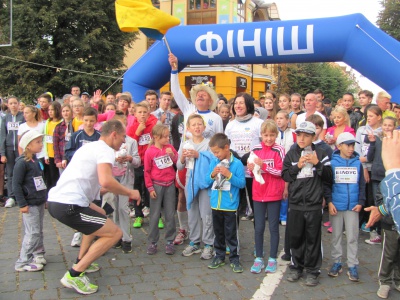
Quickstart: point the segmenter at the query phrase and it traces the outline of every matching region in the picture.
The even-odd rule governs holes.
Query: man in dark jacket
[[[307,272],[306,285],[310,286],[314,286],[318,284],[318,278],[322,262],[321,243],[321,224],[322,218],[323,184],[331,185],[332,181],[332,172],[329,159],[325,152],[321,149],[314,146],[312,142],[316,131],[315,124],[306,121],[299,124],[296,130],[297,138],[297,144],[295,148],[290,150],[285,157],[283,166],[282,175],[283,179],[289,183],[289,207],[290,215],[288,219],[288,227],[290,242],[290,247],[292,258],[291,272],[288,277],[288,281],[293,282],[297,281],[302,275],[304,268]]]

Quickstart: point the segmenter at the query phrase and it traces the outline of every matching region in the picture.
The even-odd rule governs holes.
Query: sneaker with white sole
[[[85,271],[85,273],[93,273],[99,271],[100,269],[99,265],[96,263],[92,263]],[[78,264],[73,264],[72,268],[73,268]]]
[[[40,255],[35,257],[34,256],[33,262],[36,264],[46,265],[47,263],[46,258],[45,260],[44,256]]]
[[[32,263],[25,265],[21,267],[15,267],[15,270],[19,272],[23,272],[27,271],[30,272],[34,272],[41,271],[42,270],[44,266],[41,264]]]
[[[376,233],[376,231],[371,231],[370,234],[370,239],[366,239],[365,242],[366,243],[372,245],[380,245],[382,243],[382,239],[381,236]]]
[[[79,232],[75,232],[73,238],[71,242],[71,246],[74,247],[80,247],[82,239],[82,233]]]
[[[212,245],[205,245],[203,249],[202,253],[200,257],[203,260],[208,260],[213,258],[215,253]]]
[[[75,289],[78,293],[86,295],[95,293],[98,289],[98,286],[90,283],[89,278],[84,274],[86,273],[81,273],[80,276],[76,277],[72,277],[69,272],[68,270],[60,281],[65,287]]]
[[[186,257],[190,256],[194,254],[197,254],[201,252],[199,245],[192,242],[190,242],[188,246],[183,250],[182,255]]]
[[[251,273],[257,274],[261,273],[261,271],[264,267],[264,263],[263,258],[259,257],[254,260],[254,263],[250,270]]]
[[[265,271],[265,273],[275,273],[277,269],[277,263],[276,259],[269,257],[267,265]]]
[[[389,294],[390,288],[390,286],[388,285],[380,285],[379,290],[377,292],[378,297],[385,299],[387,299]]]
[[[4,207],[6,208],[10,208],[15,206],[15,200],[12,198],[8,198],[5,203]]]
[[[148,217],[148,216],[150,213],[150,208],[145,206],[142,210],[144,217]]]
[[[179,231],[175,238],[173,242],[174,245],[180,245],[184,243],[184,241],[188,239],[188,232],[184,229],[179,229]]]
[[[135,213],[135,208],[132,208],[132,209],[129,214],[129,215],[131,218],[135,218],[136,214]]]

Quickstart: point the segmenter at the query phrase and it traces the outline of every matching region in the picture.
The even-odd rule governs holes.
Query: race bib
[[[69,133],[65,135],[65,141],[69,141],[71,137],[71,133]]]
[[[244,153],[244,154],[249,152],[250,150],[250,144],[244,143],[235,143],[235,151],[239,153]]]
[[[142,145],[146,145],[150,143],[151,139],[151,135],[148,133],[146,134],[144,134],[139,137],[139,143],[137,144]]]
[[[220,182],[216,181],[215,180],[212,186],[212,190],[213,190],[230,191],[231,187],[231,183],[229,181],[225,180],[222,184]]]
[[[46,143],[51,143],[52,145],[53,141],[53,136],[49,135],[46,135],[45,138]]]
[[[160,169],[164,169],[169,167],[173,165],[173,162],[170,156],[168,154],[163,156],[155,158],[154,159],[156,166]]]
[[[274,168],[274,159],[264,159],[263,162],[268,167]]]
[[[19,122],[8,122],[7,125],[7,130],[10,131],[18,131],[19,127]]]
[[[37,191],[39,191],[47,189],[47,188],[43,179],[42,176],[37,176],[39,177],[33,177],[34,182],[36,190]]]
[[[357,183],[358,177],[358,172],[356,167],[339,167],[335,168],[335,175],[334,173],[335,179],[335,183]]]
[[[362,147],[361,152],[362,152],[362,156],[366,157],[368,153],[369,148],[369,144],[364,145],[366,144],[364,144]]]

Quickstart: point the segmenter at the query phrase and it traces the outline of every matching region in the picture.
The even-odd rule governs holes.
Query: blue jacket
[[[186,194],[187,210],[190,210],[192,202],[197,195],[201,189],[206,189],[210,186],[206,180],[207,175],[209,167],[211,162],[215,157],[211,152],[207,151],[199,151],[199,156],[195,161],[193,170],[189,169],[186,171],[189,172],[189,177],[186,183]]]
[[[246,183],[245,178],[245,174],[244,170],[243,165],[239,159],[235,158],[231,153],[229,171],[230,169],[231,174],[230,178],[227,178],[227,182],[229,182],[230,186],[230,190],[218,190],[211,188],[209,193],[210,197],[211,208],[215,210],[232,211],[236,211],[238,207],[240,199],[239,190],[245,187]],[[209,167],[208,176],[206,176],[206,180],[209,186],[212,186],[215,181],[215,178],[211,178],[211,175],[214,169],[221,160],[214,158],[211,163]]]
[[[400,183],[400,171],[396,171],[394,172],[390,172],[384,179],[380,184],[380,189],[383,196],[383,205],[379,206],[379,209],[382,215],[391,215],[395,224],[397,230],[400,235],[400,186],[399,181]]]
[[[365,196],[365,182],[362,164],[359,159],[359,154],[355,151],[350,159],[345,159],[340,156],[340,151],[336,150],[332,156],[331,164],[333,175],[332,197],[332,201],[338,211],[352,210],[357,204],[364,205],[366,197]],[[357,173],[356,183],[342,183],[338,182],[340,176],[339,172],[353,172],[356,171]],[[355,168],[353,169],[344,169],[340,170],[337,168]]]

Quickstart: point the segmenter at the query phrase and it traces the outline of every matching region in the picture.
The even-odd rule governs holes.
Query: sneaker
[[[305,283],[306,286],[315,286],[319,284],[318,276],[313,275],[309,274],[310,275],[307,275]]]
[[[118,249],[122,247],[122,239],[121,239],[117,242],[118,243],[114,245],[113,248]]]
[[[225,265],[225,261],[221,259],[220,258],[215,256],[212,260],[210,264],[208,266],[209,269],[215,269],[224,265]]]
[[[243,270],[243,266],[241,265],[239,261],[235,261],[230,264],[230,268],[231,267],[233,272],[236,273],[241,273],[245,270]]]
[[[332,233],[333,231],[333,227],[329,227],[327,230],[328,233]]]
[[[132,251],[132,247],[131,242],[126,241],[122,241],[121,246],[123,254],[124,253],[131,253]]]
[[[40,255],[35,257],[34,256],[33,262],[36,264],[46,265],[47,263],[46,258],[45,260],[44,256]]]
[[[12,198],[8,198],[5,203],[4,207],[6,208],[10,208],[15,206],[15,200]]]
[[[175,254],[175,248],[173,242],[169,243],[171,242],[167,243],[165,248],[165,252],[167,255],[171,255]]]
[[[93,273],[99,271],[100,269],[99,265],[96,263],[92,263],[85,271],[85,273]],[[73,268],[78,264],[73,264],[72,268]]]
[[[144,216],[144,217],[148,217],[150,213],[150,208],[145,206],[142,210],[142,212]]]
[[[358,282],[359,281],[359,277],[358,273],[357,266],[353,266],[355,267],[350,267],[348,270],[347,274],[349,277],[350,281]]]
[[[202,253],[200,257],[203,260],[208,260],[212,258],[213,258],[214,254],[213,246],[211,245],[205,245],[203,249]]]
[[[250,270],[251,273],[259,274],[264,267],[264,263],[262,258],[258,257],[260,258],[256,258],[253,265]]]
[[[174,245],[179,245],[183,244],[184,241],[188,239],[188,235],[187,231],[183,229],[179,229],[179,231],[173,242]]]
[[[388,285],[380,285],[379,290],[377,292],[378,297],[385,299],[389,297],[388,296],[390,290],[390,286]]]
[[[332,222],[328,221],[322,224],[324,225],[322,226],[327,227],[331,227],[331,223]]]
[[[143,223],[143,217],[136,217],[135,222],[134,220],[133,227],[136,228],[141,228]]]
[[[130,217],[133,218],[136,216],[135,211],[135,210],[133,207],[129,214]]]
[[[297,270],[292,270],[294,271],[291,271],[287,277],[287,280],[290,282],[296,282],[301,278],[302,274],[302,272],[298,272]]]
[[[367,239],[366,238],[365,243],[372,245],[380,245],[382,243],[382,239],[380,235],[376,234],[375,235],[375,236],[369,238],[371,239]],[[369,233],[371,234],[374,232]]]
[[[282,219],[281,224],[282,226],[286,226],[287,225],[287,221],[283,221]]]
[[[286,253],[282,255],[281,258],[283,261],[291,261],[291,255],[290,254],[286,254]]]
[[[265,268],[265,273],[275,273],[277,269],[277,263],[276,259],[270,257],[268,260],[268,263],[266,269]]]
[[[147,254],[149,255],[153,255],[157,253],[157,244],[153,243],[150,243],[148,247],[147,248]]]
[[[198,244],[194,244],[193,242],[190,242],[188,246],[183,250],[182,255],[187,257],[192,255],[194,254],[201,253],[201,249],[200,249]]]
[[[81,273],[80,276],[76,277],[72,277],[69,272],[68,270],[60,281],[65,287],[70,288],[74,288],[78,293],[88,295],[86,294],[91,294],[97,292],[98,288],[98,286],[90,283],[89,278],[84,274],[86,273]]]
[[[328,275],[332,277],[337,277],[341,272],[342,274],[342,264],[340,263],[334,263],[328,273]]]
[[[371,229],[370,231],[370,228],[366,228],[366,223],[364,222],[361,226],[361,228],[360,229],[364,232],[370,233]]]
[[[164,224],[162,218],[159,218],[158,228],[160,229],[164,229]]]
[[[252,216],[246,216],[248,215],[241,217],[241,221],[249,221],[253,220],[254,217]]]
[[[226,250],[226,255],[230,255],[230,249],[227,245]]]
[[[15,270],[19,272],[25,272],[23,271],[34,272],[40,271],[42,270],[44,266],[41,264],[33,263],[29,263],[31,264],[28,264],[18,268],[16,266]]]
[[[73,236],[73,238],[71,242],[71,246],[74,247],[80,247],[82,239],[82,233],[78,232],[75,232]]]

